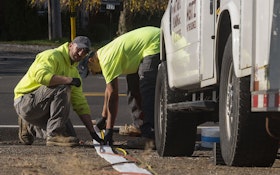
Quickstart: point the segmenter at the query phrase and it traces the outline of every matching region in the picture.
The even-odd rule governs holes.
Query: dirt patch
[[[84,144],[78,147],[73,148],[57,147],[47,147],[44,140],[36,139],[33,145],[29,146],[20,144],[17,138],[17,129],[0,128],[0,160],[1,174],[6,175],[16,175],[20,174],[25,175],[67,175],[71,174],[96,175],[104,174],[105,175],[119,174],[111,165],[97,154],[94,148],[85,128],[81,128],[76,130],[79,138],[84,140]],[[155,175],[176,175],[180,174],[193,175],[241,175],[239,174],[246,175],[280,174],[280,162],[277,158],[272,168],[242,167],[235,167],[221,166],[214,165],[213,150],[207,150],[199,148],[194,153],[192,157],[159,157],[155,150],[145,150],[125,149],[129,155],[125,156],[128,160],[135,161],[139,167],[145,168]],[[125,136],[121,136],[115,133],[114,140],[119,144],[128,140],[136,138]],[[120,157],[124,155],[119,152]]]

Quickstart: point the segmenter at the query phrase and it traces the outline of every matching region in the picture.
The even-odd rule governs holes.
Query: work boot
[[[134,140],[128,140],[127,145],[128,148],[133,149],[144,149],[146,150],[151,149],[155,149],[155,143],[154,139],[149,138],[145,137],[140,137]]]
[[[49,146],[63,146],[67,147],[78,146],[79,144],[79,139],[75,137],[71,136],[56,135],[54,136],[48,136],[46,141],[46,145]]]
[[[137,128],[137,127],[133,125],[129,125],[125,124],[125,126],[121,126],[119,129],[119,134],[122,135],[126,135],[130,136],[139,137],[141,136],[141,132],[140,128]]]
[[[34,142],[34,138],[32,134],[28,131],[28,123],[25,121],[20,117],[18,117],[18,121],[19,129],[18,135],[21,142],[22,143],[26,145],[30,145]]]

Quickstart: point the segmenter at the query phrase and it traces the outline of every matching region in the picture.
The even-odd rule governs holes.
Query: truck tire
[[[167,78],[166,63],[164,62],[160,65],[158,73],[156,85],[155,104],[155,140],[157,151],[160,156],[191,156],[193,153],[195,145],[196,137],[197,126],[194,119],[192,115],[187,113],[176,111],[171,111],[167,109],[167,104],[179,100],[175,97],[183,97],[184,94],[177,93],[169,89]]]
[[[250,80],[250,76],[238,78],[234,72],[232,48],[232,37],[230,35],[227,41],[223,57],[222,67],[221,71],[219,103],[219,118],[221,146],[222,156],[226,164],[232,166],[256,166],[263,167],[272,166],[277,155],[278,145],[278,141],[268,136],[265,127],[265,113],[251,112]]]

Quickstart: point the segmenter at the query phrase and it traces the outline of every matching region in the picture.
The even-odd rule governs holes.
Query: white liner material
[[[119,155],[114,153],[111,147],[107,145],[100,146],[100,145],[97,141],[93,140],[93,143],[97,153],[98,153],[99,156],[103,158],[110,163],[114,165],[112,167],[119,172],[121,172],[121,174],[134,174],[132,173],[139,174],[143,174],[151,175],[151,173],[145,169],[139,167],[134,163],[132,163],[123,157]],[[96,132],[99,136],[100,138],[100,134],[99,130],[95,125],[94,128]],[[117,164],[118,165],[115,165],[113,164]],[[119,162],[121,164],[118,164]],[[126,162],[128,163],[125,163]]]

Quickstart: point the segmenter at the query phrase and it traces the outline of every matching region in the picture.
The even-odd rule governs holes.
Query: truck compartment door
[[[199,64],[200,40],[199,42],[200,13],[200,0],[175,0],[172,2],[171,21],[171,33],[173,49],[171,53],[167,53],[167,63],[169,82],[169,86],[172,88],[178,88],[185,89],[187,86],[199,83],[200,81]]]
[[[202,0],[201,3],[201,24],[200,22],[201,28],[201,39],[200,58],[201,56],[200,68],[201,72],[202,80],[206,80],[214,77],[214,38],[215,30],[216,4],[216,0]]]

